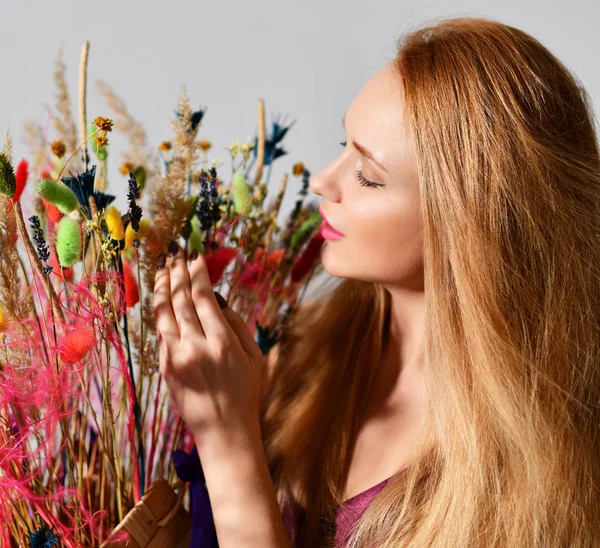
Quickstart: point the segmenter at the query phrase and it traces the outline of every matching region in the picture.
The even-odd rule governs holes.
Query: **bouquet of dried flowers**
[[[14,164],[9,135],[0,158],[0,538],[1,546],[64,547],[119,545],[110,534],[137,508],[152,508],[148,495],[173,488],[180,490],[173,500],[189,507],[191,491],[202,487],[201,470],[193,459],[193,442],[182,420],[173,412],[158,370],[158,352],[152,308],[155,262],[173,238],[204,255],[213,285],[246,320],[264,354],[276,343],[291,313],[299,305],[311,277],[322,268],[319,261],[321,217],[315,204],[305,204],[310,173],[300,162],[292,166],[292,176],[300,180],[296,206],[283,224],[277,221],[289,175],[285,174],[274,200],[267,199],[272,162],[287,154],[281,144],[290,126],[274,120],[268,135],[263,102],[258,103],[258,135],[245,144],[237,142],[229,148],[231,174],[225,179],[223,161],[207,160],[212,144],[198,135],[205,110],[194,111],[183,88],[173,123],[174,138],[150,149],[142,125],[131,116],[122,100],[102,81],[98,85],[113,112],[112,118],[96,117],[88,127],[86,104],[88,43],[83,46],[80,64],[78,125],[73,117],[65,79],[65,67],[59,57],[56,68],[57,102],[52,118],[56,134],[52,140],[45,129],[30,124],[26,129],[32,157]],[[128,210],[122,213],[112,203],[116,197],[108,193],[108,166],[111,132],[120,130],[129,138],[121,172],[128,185]],[[24,205],[21,197],[33,188],[34,198]],[[182,518],[175,507],[164,515]],[[144,209],[138,203],[146,193],[148,205]]]

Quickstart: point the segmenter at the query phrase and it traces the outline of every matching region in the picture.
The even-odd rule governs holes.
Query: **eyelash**
[[[357,178],[360,182],[361,186],[364,186],[372,188],[385,186],[368,180],[364,177],[361,170],[356,170],[356,174]],[[347,143],[345,142],[340,142],[340,146],[341,145],[345,147]]]

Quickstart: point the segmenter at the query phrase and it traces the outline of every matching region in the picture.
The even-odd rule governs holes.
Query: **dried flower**
[[[128,262],[124,261],[123,264],[124,288],[126,305],[127,309],[135,306],[139,301],[139,290],[136,276],[133,274],[131,266]]]
[[[49,180],[42,180],[37,185],[37,191],[46,201],[57,206],[60,211],[64,214],[68,214],[75,210],[78,205],[78,201],[77,197],[70,187],[65,184]]]
[[[288,153],[281,147],[277,146],[282,140],[290,128],[294,125],[295,121],[285,127],[281,121],[274,121],[272,125],[270,138],[265,140],[265,149],[264,164],[265,166],[270,164],[278,158]],[[255,144],[254,155],[256,158],[258,143],[258,137],[255,137],[254,144]]]
[[[64,143],[60,140],[56,140],[51,143],[51,149],[54,154],[59,158],[61,158],[65,155],[66,151],[66,147]]]
[[[120,212],[116,206],[111,206],[106,209],[105,216],[105,220],[107,225],[108,231],[112,239],[116,240],[120,240],[124,239],[125,235],[124,230],[123,223]]]
[[[138,234],[140,222],[142,215],[142,208],[136,203],[136,199],[140,198],[140,190],[137,183],[136,177],[133,173],[129,173],[129,191],[127,197],[129,205],[129,216],[131,225],[136,234]],[[137,248],[140,244],[139,238],[133,239],[132,245]]]
[[[0,333],[1,333],[6,330],[8,326],[8,322],[2,307],[0,307]]]
[[[73,330],[65,336],[62,340],[59,347],[59,354],[65,364],[73,364],[79,362],[96,344],[96,337],[94,327]]]
[[[99,148],[108,144],[108,140],[105,135],[96,135],[95,137],[95,141],[97,145],[98,149]]]
[[[121,174],[123,175],[127,175],[131,172],[133,172],[135,168],[134,167],[130,162],[126,162],[121,165],[120,170]]]
[[[202,230],[207,230],[221,219],[219,196],[217,187],[218,183],[216,168],[213,167],[209,169],[210,181],[207,178],[206,172],[203,170],[200,175],[200,195],[201,199],[198,204],[197,213],[201,226]]]
[[[7,156],[4,153],[0,152],[0,192],[11,198],[14,196],[16,189],[16,181],[13,167]]]
[[[70,217],[63,217],[59,223],[55,241],[55,246],[61,267],[69,267],[76,263],[80,258],[81,250],[81,235],[79,223]]]
[[[190,118],[189,123],[188,133],[194,133],[194,132],[200,123],[206,110],[207,109],[200,109],[200,110],[193,112]],[[182,114],[178,110],[175,115],[181,120],[183,120]]]
[[[29,165],[27,160],[23,159],[18,165],[15,174],[16,184],[16,188],[15,193],[13,197],[13,202],[18,202],[20,199],[25,186],[28,179],[29,173]]]
[[[294,176],[299,176],[303,174],[304,170],[304,164],[301,162],[294,164],[293,168],[293,172]]]
[[[47,262],[50,257],[50,250],[48,245],[45,240],[43,231],[40,224],[40,221],[37,215],[32,215],[28,220],[30,221],[34,234],[33,238],[35,243],[37,253],[42,265],[42,272],[47,275],[54,270]]]
[[[171,142],[167,141],[163,141],[159,146],[159,149],[165,152],[167,152],[171,150],[172,146]]]
[[[99,129],[103,131],[108,132],[112,131],[113,123],[112,119],[98,116],[93,122],[93,124],[97,126]]]
[[[48,528],[45,523],[41,528],[36,529],[28,535],[29,547],[32,548],[50,548],[55,545],[59,543],[59,539],[53,532],[53,528]]]
[[[198,146],[201,150],[205,152],[209,150],[210,149],[212,145],[211,141],[207,140],[201,140],[198,144]]]

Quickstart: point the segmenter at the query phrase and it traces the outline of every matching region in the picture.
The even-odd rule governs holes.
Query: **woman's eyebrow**
[[[383,162],[377,158],[374,154],[363,146],[356,142],[352,140],[352,145],[363,155],[371,160],[382,169],[389,174],[389,171]],[[343,115],[342,122],[342,126],[346,132],[346,123],[345,125],[346,114]]]

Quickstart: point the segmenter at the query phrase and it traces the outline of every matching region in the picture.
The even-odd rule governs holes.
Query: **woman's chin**
[[[344,240],[331,241],[333,240],[325,240],[321,249],[320,260],[325,271],[326,271],[332,276],[340,278],[345,278],[349,277],[347,272],[344,271],[342,257],[336,249],[337,245]]]

